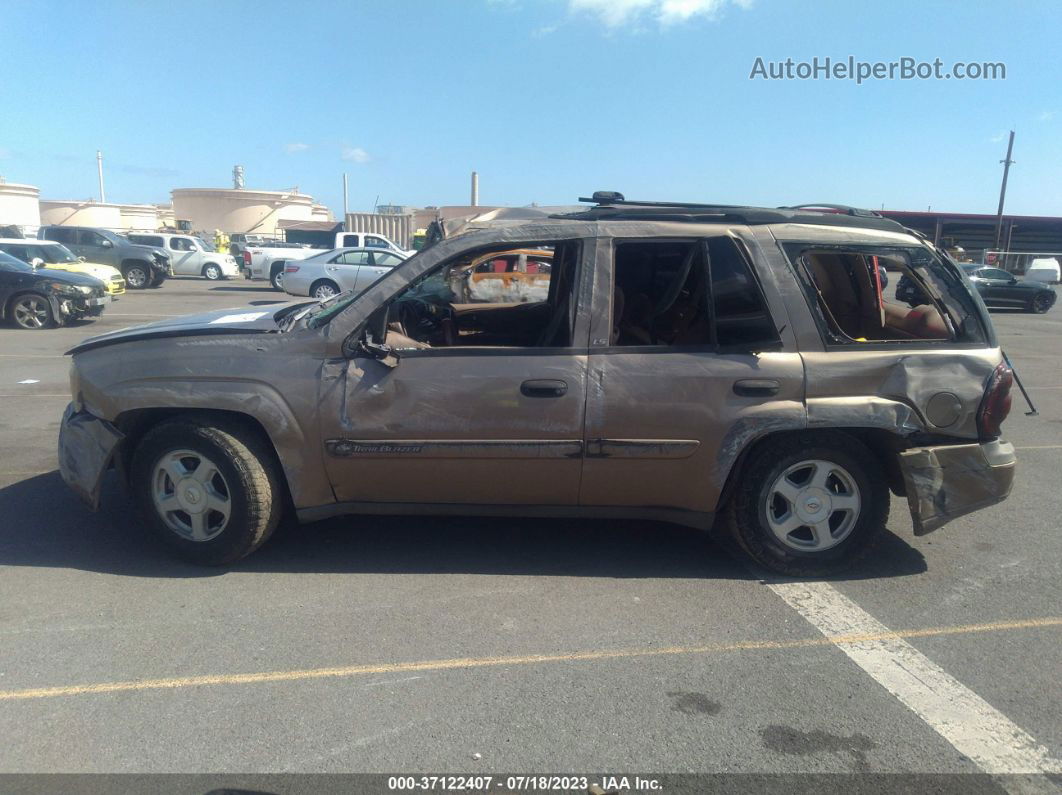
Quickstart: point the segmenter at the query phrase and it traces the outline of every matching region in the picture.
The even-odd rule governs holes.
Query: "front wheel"
[[[283,510],[282,484],[273,456],[264,439],[240,425],[219,420],[177,419],[156,426],[143,437],[134,454],[130,482],[135,500],[157,535],[183,558],[198,564],[223,565],[248,555],[264,543],[276,527]]]
[[[755,561],[773,571],[792,576],[820,576],[848,567],[869,551],[887,523],[889,495],[882,469],[870,451],[859,441],[841,432],[787,436],[764,442],[756,450],[741,473],[741,484],[724,510],[723,525],[738,545]]]
[[[149,286],[151,279],[148,267],[144,265],[134,264],[126,267],[123,271],[127,286],[133,289],[144,289]]]
[[[46,297],[36,294],[24,294],[15,298],[10,305],[9,315],[18,327],[28,330],[38,330],[52,327],[57,323],[49,301]]]
[[[203,277],[212,281],[220,280],[222,277],[221,269],[215,264],[210,263],[204,266],[202,273]]]

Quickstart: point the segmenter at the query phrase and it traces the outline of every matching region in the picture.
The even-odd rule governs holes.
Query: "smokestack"
[[[100,202],[105,204],[105,199],[104,182],[102,166],[102,154],[100,150],[97,150],[96,157],[97,160]]]
[[[479,183],[478,174],[476,171],[472,171],[471,176],[471,206],[475,207],[479,205]]]
[[[235,165],[232,172],[233,185],[234,189],[240,190],[244,189],[245,184],[244,177],[244,167],[241,165]]]
[[[348,227],[348,217],[349,213],[348,202],[348,177],[346,172],[342,173],[343,193],[343,227],[344,231],[351,231]]]

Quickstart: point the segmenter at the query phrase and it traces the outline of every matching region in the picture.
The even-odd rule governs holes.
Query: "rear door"
[[[749,263],[747,249],[729,236],[701,240],[619,239],[598,260],[589,366],[586,418],[586,449],[580,494],[580,505],[714,512],[735,452],[774,420],[800,424],[805,414],[803,366],[798,352],[780,350],[778,328],[786,324],[772,318],[761,284]]]

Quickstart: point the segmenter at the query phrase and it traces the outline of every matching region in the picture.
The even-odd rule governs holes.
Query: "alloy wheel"
[[[778,541],[793,549],[808,552],[820,552],[831,548],[842,542],[852,531],[859,519],[861,504],[859,489],[854,478],[845,468],[833,462],[815,459],[802,461],[787,468],[775,481],[767,492],[766,513],[768,526]]]
[[[19,298],[14,305],[13,314],[16,323],[24,329],[39,329],[44,328],[49,324],[51,317],[51,311],[46,299],[40,296],[30,295]]]
[[[155,465],[152,480],[152,496],[155,508],[167,527],[181,537],[194,542],[206,542],[216,537],[227,527],[232,508],[231,491],[215,463],[201,453],[185,449],[172,451],[159,459]]]

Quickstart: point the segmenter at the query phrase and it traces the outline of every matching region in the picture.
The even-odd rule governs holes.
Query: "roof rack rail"
[[[807,203],[798,205],[786,206],[781,206],[777,209],[783,209],[798,210],[802,209],[809,210],[818,210],[861,217],[884,217],[879,213],[872,210],[846,205],[827,203]]]

